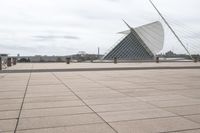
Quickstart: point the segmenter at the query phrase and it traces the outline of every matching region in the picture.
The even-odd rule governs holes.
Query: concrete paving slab
[[[0,111],[0,120],[3,119],[17,119],[19,114],[19,110],[17,111]]]
[[[80,125],[84,124],[99,123],[104,122],[95,114],[81,114],[79,115],[60,116],[49,117],[31,118],[26,118],[20,119],[18,127],[18,130],[27,129],[47,128],[63,126],[67,126]]]
[[[166,110],[174,113],[180,115],[188,115],[199,114],[200,112],[200,105],[193,105],[189,106],[185,106],[175,107],[171,107],[163,108]]]
[[[66,115],[79,114],[88,113],[92,113],[93,111],[86,106],[81,106],[79,107],[70,107],[56,108],[40,109],[24,110],[22,112],[21,116],[22,118],[29,117],[37,117],[52,116]]]
[[[185,100],[183,99],[187,100],[189,98],[181,95],[176,95],[172,94],[174,95],[170,94],[172,95],[161,95],[151,96],[137,97],[139,99],[145,101],[160,101],[175,100],[180,99],[183,100],[181,99]]]
[[[6,99],[9,98],[7,99],[12,98],[23,98],[24,94],[24,92],[1,92],[0,95],[0,99]]]
[[[89,93],[90,92],[83,94],[78,94],[80,98],[81,97],[83,99],[89,99],[104,98],[111,98],[124,97],[125,95],[118,92],[108,93],[110,92],[106,93],[107,92],[101,93],[100,92],[98,93],[99,92]]]
[[[25,85],[21,86],[23,85],[16,85],[8,84],[10,85],[6,84],[1,84],[2,86],[0,88],[0,92],[19,92],[23,91],[24,92],[26,88],[26,86]]]
[[[186,101],[186,99],[181,100],[183,99],[172,100],[162,101],[150,101],[150,103],[160,107],[172,107],[179,106],[194,105],[199,105],[200,103],[200,99],[191,99],[189,97]]]
[[[14,79],[8,79],[4,80],[5,81],[1,80],[0,83],[2,86],[21,86],[19,87],[23,86],[26,86],[27,82],[28,79],[20,79],[23,81],[17,81]],[[12,82],[12,84],[9,83]]]
[[[123,93],[131,93],[138,92],[141,91],[139,92],[143,91],[145,92],[146,91],[150,91],[148,92],[153,91],[155,91],[155,88],[151,87],[146,87],[148,86],[142,87],[140,86],[136,88],[127,88],[129,87],[117,88],[118,89],[114,88],[113,89]],[[136,86],[135,84],[134,86]],[[133,86],[133,85],[132,84],[132,86]]]
[[[196,114],[198,115],[193,115],[183,116],[186,118],[195,122],[200,123],[200,114]]]
[[[89,105],[93,105],[108,104],[122,103],[126,103],[135,102],[139,101],[139,100],[135,98],[127,97],[123,96],[125,97],[116,97],[112,98],[114,97],[108,98],[104,98],[90,99],[84,100],[84,102],[85,102]]]
[[[63,91],[69,91],[65,86],[61,84],[56,84],[58,85],[37,85],[39,86],[35,85],[33,86],[29,85],[29,88],[27,93],[32,93],[45,92],[49,92],[47,93],[59,91],[65,92]]]
[[[27,99],[28,98],[33,97],[46,97],[59,96],[71,96],[75,95],[71,92],[56,92],[54,93],[33,93],[29,94],[31,93],[26,94]]]
[[[21,104],[4,104],[0,105],[0,111],[8,111],[15,110],[19,110],[21,106]]]
[[[87,88],[81,87],[79,84],[79,87],[71,87],[70,85],[70,87],[73,91],[77,93],[86,92],[91,92],[100,91],[101,90],[105,92],[106,91],[110,91],[110,88],[102,87],[90,87],[92,88],[85,87]],[[66,85],[68,85],[67,83]]]
[[[196,129],[192,130],[189,130],[176,132],[171,132],[174,133],[199,133],[200,131],[200,129]]]
[[[37,129],[31,130],[27,130],[17,131],[17,133],[115,133],[107,124],[101,123],[103,124],[93,124],[85,125],[75,126],[65,127],[51,128]]]
[[[165,84],[167,85],[156,85],[155,88],[159,90],[181,90],[188,89],[188,87],[184,85],[180,84],[169,84],[171,85],[167,84],[169,85]]]
[[[189,89],[191,90],[186,90],[179,93],[182,94],[184,96],[193,98],[197,98],[200,99],[199,92],[200,94],[200,89],[194,89],[196,90]]]
[[[56,85],[59,84],[57,85],[61,84],[57,81],[53,80],[44,80],[40,79],[42,80],[32,80],[30,81],[30,85],[34,86],[35,85],[50,85],[48,84],[52,85]]]
[[[143,91],[144,90],[129,92],[125,92],[125,94],[133,97],[143,97],[146,96],[144,97],[149,96],[155,96],[164,95],[177,94],[173,92],[166,92],[154,89],[151,90],[147,90]]]
[[[0,99],[0,105],[5,104],[19,104],[17,103],[21,104],[22,103],[22,99],[21,98],[15,99],[9,99],[5,98],[7,99]]]
[[[0,132],[7,131],[14,131],[16,124],[17,120],[15,119],[12,119],[8,120],[0,120]]]
[[[123,121],[130,120],[147,119],[152,118],[156,119],[154,118],[165,117],[176,116],[175,114],[165,111],[161,109],[156,109],[157,108],[153,109],[147,109],[139,110],[123,111],[110,112],[98,113],[106,122]]]
[[[34,109],[45,108],[49,108],[64,107],[68,107],[79,106],[83,106],[84,104],[83,102],[79,100],[74,100],[76,101],[61,101],[51,102],[47,102],[31,103],[25,103],[23,107],[23,109]]]
[[[92,81],[88,82],[81,83],[81,87],[79,84],[76,84],[81,82],[79,81],[77,81],[72,84],[68,83],[68,81],[63,83],[67,83],[71,88],[76,89],[81,89],[94,88],[92,89],[98,88],[102,88],[102,85],[96,83],[90,82]]]
[[[43,102],[41,103],[45,102],[49,102],[62,101],[75,101],[79,99],[77,97],[73,95],[72,96],[70,95],[66,95],[68,96],[64,95],[62,96],[47,96],[43,97],[45,96],[41,97],[33,97],[25,98],[25,103],[38,103]]]
[[[164,118],[150,119],[134,121],[128,121],[120,122],[110,123],[112,127],[116,129],[119,133],[153,133],[168,132],[182,130],[184,130],[196,128],[200,128],[200,124],[195,123],[186,119],[179,117],[171,117],[167,118]]]
[[[155,108],[155,107],[149,104],[142,102],[130,102],[132,103],[127,103],[113,104],[99,105],[95,105],[89,106],[96,112],[103,112],[118,111],[128,110],[143,109],[148,109]]]

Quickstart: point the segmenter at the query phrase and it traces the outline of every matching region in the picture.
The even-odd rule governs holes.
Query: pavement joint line
[[[0,90],[1,93],[12,92],[23,92],[25,90]]]
[[[196,114],[191,114],[181,115],[179,116],[184,116],[184,117],[188,116],[199,115],[200,115],[200,113],[194,113]],[[199,123],[199,122],[198,121],[198,123]]]
[[[38,86],[51,86],[60,85],[64,85],[60,83],[54,84],[50,83],[52,84],[43,84],[33,85],[31,84],[29,85],[30,87],[35,86],[33,87]]]
[[[67,106],[57,107],[53,107],[41,108],[37,108],[25,109],[22,110],[31,110],[44,109],[58,108],[65,108],[78,107],[82,107],[87,105],[82,105],[80,106]],[[101,111],[96,113],[112,112],[125,111],[130,111],[130,109],[121,109],[123,110],[113,111]],[[111,105],[109,104],[100,104],[103,105]],[[94,105],[88,105],[91,106],[96,106]],[[120,103],[118,104],[122,104],[124,103]],[[148,108],[151,109],[153,108]],[[141,109],[136,109],[139,110]],[[12,111],[12,110],[11,109],[11,111]]]
[[[182,98],[177,98],[177,99],[170,99],[170,100],[167,100],[167,99],[161,99],[161,100],[152,100],[150,102],[158,102],[158,101],[174,101],[174,100],[184,100]],[[140,100],[144,101],[144,102],[148,100],[143,100],[143,99]],[[168,107],[162,107],[162,108],[168,108]],[[186,104],[185,106],[187,106]],[[140,98],[139,98],[140,99]],[[197,104],[198,105],[198,104]],[[192,105],[191,105],[192,106]]]
[[[107,124],[103,122],[97,122],[95,123],[82,124],[74,125],[62,126],[48,127],[35,128],[25,129],[20,129],[17,131],[21,131],[34,130],[38,130],[47,129],[62,128],[74,127],[81,126],[92,125],[103,124]],[[161,132],[158,133],[171,133],[175,132],[179,131],[177,132],[184,131],[196,130],[200,129],[200,128],[192,128],[192,129],[178,130],[175,131]]]
[[[185,116],[191,116],[189,115],[180,115],[176,113],[173,114],[176,114],[181,117],[188,120],[198,124],[200,124],[200,122],[198,122],[194,120],[188,118]],[[198,115],[197,113],[196,115]]]
[[[74,101],[78,99],[72,100],[68,99],[70,100],[66,99],[68,100],[56,100],[48,101],[44,101],[44,103],[56,102],[69,101]],[[25,101],[26,104],[33,103],[42,103],[39,101],[40,102],[36,101],[29,102],[31,101],[27,102]],[[0,103],[0,105],[1,105],[1,104]]]
[[[135,119],[129,120],[125,120],[113,121],[107,122],[109,123],[113,123],[126,122],[139,121],[148,120],[161,119],[170,118],[179,117],[177,116],[167,116],[165,117],[159,117],[147,118]]]
[[[15,109],[11,110],[0,110],[0,112],[3,111],[1,112],[12,111],[19,111],[21,109]]]
[[[51,84],[53,83],[49,84],[45,83],[47,84],[31,84],[29,85],[30,87],[35,86],[46,86],[49,85],[47,86],[53,85],[51,86],[56,85],[62,85],[59,83]]]
[[[162,107],[159,108],[169,108],[180,107],[184,107],[191,106],[200,105],[200,104],[191,104],[189,105],[184,105],[178,106],[174,106]]]
[[[195,121],[185,117],[182,115],[180,115],[177,113],[167,110],[165,106],[164,108],[151,103],[149,101],[145,101],[146,103],[151,105],[155,107],[163,110],[170,113],[174,114],[178,117],[180,117],[189,121],[199,124],[199,123]],[[179,107],[177,106],[169,106],[172,107]],[[173,101],[172,99],[171,101]],[[195,103],[194,105],[196,105]],[[199,105],[198,103],[197,105]],[[192,105],[191,104],[191,106],[192,106]]]
[[[47,109],[51,109],[60,108],[58,109],[63,108],[72,108],[81,107],[85,107],[85,105],[79,105],[77,106],[65,106],[55,107],[51,107],[41,108],[37,108],[25,109],[22,110],[38,110]]]
[[[33,110],[46,109],[50,109],[53,108],[51,109],[58,108],[68,108],[79,107],[83,107],[87,105],[79,105],[77,106],[67,106],[53,107],[39,108],[24,109],[22,110]],[[115,103],[101,104],[95,104],[93,105],[93,104],[89,106],[103,105],[117,104],[132,103],[134,102],[122,102],[120,103]],[[99,113],[114,112],[123,111],[132,111],[129,109],[122,109],[124,110],[112,111],[101,111],[96,113]],[[164,108],[168,109],[167,108],[177,107],[181,107],[194,106],[194,104],[193,105],[189,105],[177,106],[164,107],[160,107],[160,109],[166,109]],[[0,110],[0,112],[11,111],[17,111],[20,109],[15,109],[11,110]],[[179,115],[182,116],[188,116],[186,115]],[[195,104],[196,105],[200,105],[200,104]],[[163,101],[167,101],[169,100],[165,100]],[[136,110],[140,110],[142,109],[138,109]],[[156,108],[158,108],[157,105]],[[194,115],[196,114],[191,114]],[[36,103],[38,103],[37,101]]]
[[[79,99],[69,99],[65,100],[60,100],[46,101],[42,102],[44,101],[40,102],[42,101],[32,101],[34,102],[26,101],[28,102],[25,101],[26,104],[31,103],[48,103],[56,101],[55,102],[69,101],[76,101]],[[117,103],[110,103],[102,104],[104,103],[100,104],[88,104],[92,106],[95,105],[103,105],[114,104],[127,103],[131,103],[129,102],[121,102]],[[5,104],[0,104],[0,105],[4,105]],[[83,100],[87,100],[89,99],[85,99]],[[90,100],[94,100],[96,99],[92,99]],[[98,97],[98,99],[99,99],[99,98]],[[12,104],[12,103],[11,102],[11,104]]]
[[[167,112],[169,112],[177,116],[171,116],[174,117],[180,117],[184,119],[188,120],[195,123],[199,124],[199,123],[190,119],[186,118],[185,117],[173,112],[171,112],[163,108],[153,104],[147,101],[144,101],[136,97],[136,99],[138,99],[140,101],[144,102],[153,106],[159,109],[163,110]],[[81,76],[87,79],[99,84],[111,89],[112,90],[114,90],[127,96],[129,97],[133,97],[129,95],[125,93],[125,95],[124,93],[112,88],[112,87],[107,86],[102,84],[103,83],[96,82],[98,81],[89,78],[81,74],[80,73]],[[174,106],[172,107],[176,107],[178,106]],[[130,121],[132,120],[127,120]]]
[[[8,118],[0,119],[0,121],[3,120],[10,120],[17,119],[17,116],[16,118],[12,117],[14,118]]]
[[[72,93],[79,98],[79,100],[83,102],[86,106],[92,110],[99,118],[111,128],[114,132],[118,133],[118,131],[111,126],[108,122],[105,121],[107,120],[105,120],[96,112],[82,99],[80,99],[82,98],[78,96],[72,89],[72,88],[67,85],[54,73],[52,73],[58,81],[60,81],[64,86],[70,90],[71,90]]]
[[[24,129],[20,129],[16,131],[22,131],[31,130],[35,130],[48,129],[57,128],[61,128],[74,127],[81,126],[92,125],[103,124],[107,124],[104,122],[97,122],[93,123],[81,124],[79,124],[68,125],[58,126],[44,127],[38,128],[34,128]]]
[[[195,130],[199,130],[200,128],[194,128],[190,129],[180,130],[173,131],[163,132],[158,132],[161,133],[172,133],[179,132],[177,133],[181,132],[180,133],[184,131],[190,131]]]
[[[37,116],[25,117],[21,117],[21,119],[25,119],[34,118],[44,118],[49,117],[47,118],[51,117],[55,117],[66,116],[73,116],[85,114],[96,114],[93,112],[89,112],[85,113],[81,113],[73,114],[69,114],[55,115],[41,116]]]
[[[64,69],[22,69],[10,70],[6,70],[0,71],[0,73],[28,73],[33,72],[31,73],[44,72],[72,72],[89,71],[112,71],[129,70],[154,70],[169,69],[167,70],[176,69],[200,69],[200,66],[163,66],[159,67],[116,67],[110,68],[112,67],[104,68],[76,68],[72,69],[74,68]]]
[[[161,107],[157,106],[160,108],[164,108],[162,109],[167,108],[180,107],[192,106],[199,105],[200,105],[200,102],[199,104],[195,104],[185,105],[181,105],[173,106]],[[166,101],[168,101],[167,99]],[[156,105],[155,104],[155,106],[156,106]]]
[[[138,101],[134,101],[132,102],[126,102],[112,103],[108,103],[102,104],[104,103],[100,104],[87,104],[90,106],[98,106],[101,105],[99,106],[104,105],[109,105],[113,104],[111,105],[121,104],[125,104],[129,103],[140,102]],[[107,111],[105,112],[109,112],[111,111]],[[124,111],[125,111],[125,110],[124,109]],[[104,112],[104,111],[103,110],[103,112]]]
[[[23,97],[14,97],[10,98],[0,98],[0,100],[11,99],[23,99]]]
[[[54,115],[38,116],[22,117],[20,118],[22,119],[37,118],[53,117],[60,116],[72,116],[84,114],[96,114],[93,112],[84,112],[86,113],[67,114],[58,115]],[[145,118],[141,118],[129,120],[112,121],[109,121],[109,123],[121,122],[130,121],[146,120],[151,119],[166,118],[177,117],[179,116],[167,116],[165,117],[161,117]],[[123,112],[129,111],[133,111],[131,110],[120,110],[118,111],[109,111],[97,112],[98,114],[101,113],[106,113],[117,112],[121,112],[125,111]],[[200,115],[200,113],[198,113],[196,114],[180,115],[181,116],[185,117],[185,116]],[[7,120],[18,119],[16,118],[12,117],[14,118],[8,118],[0,119],[1,120]],[[137,109],[138,111],[141,109]]]
[[[0,102],[1,100],[14,99],[23,99],[21,98],[0,98]]]
[[[40,108],[36,108],[24,109],[22,110],[27,110],[40,109],[47,109],[54,108],[67,107],[81,107],[86,105],[78,105],[76,106],[64,106],[56,107],[52,107]]]
[[[33,97],[35,96],[30,97],[29,95],[27,98],[38,98],[39,96]],[[73,96],[71,95],[55,95],[58,96]],[[51,97],[49,96],[40,96],[42,97]]]
[[[199,123],[188,118],[186,118],[182,115],[180,115],[174,112],[168,110],[165,108],[174,107],[180,107],[189,106],[187,105],[177,106],[171,106],[165,107],[161,107],[157,105],[150,103],[150,101],[144,101],[142,102],[146,102],[146,103],[151,105],[159,109],[161,109],[170,113],[174,114],[178,117],[181,117],[182,118],[190,121],[198,124]],[[198,105],[200,104],[191,104],[193,105],[189,105],[190,106]],[[175,101],[173,100],[165,100],[168,101]],[[141,99],[137,98],[137,99],[143,101]],[[127,95],[129,96],[128,93]],[[181,96],[183,96],[182,94]],[[176,100],[178,100],[177,98]],[[185,97],[185,96],[184,95],[184,97]]]
[[[26,87],[24,94],[24,95],[21,105],[19,112],[19,114],[17,118],[16,127],[15,125],[14,133],[18,132],[17,131],[18,126],[21,114],[23,108],[24,100],[25,102],[26,93],[28,89],[28,86],[31,78],[31,74],[30,72],[29,76]]]

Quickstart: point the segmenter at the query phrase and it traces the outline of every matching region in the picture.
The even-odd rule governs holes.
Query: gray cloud
[[[9,44],[0,44],[0,47],[4,49],[15,50],[17,49],[19,51],[29,51],[34,52],[35,51],[33,47],[24,46],[12,44],[7,45]]]
[[[123,17],[133,28],[150,22],[159,20],[162,21],[159,16],[147,0],[77,0],[73,1],[61,0],[56,1],[54,0],[41,0],[43,1],[35,0],[2,0],[0,3],[0,43],[1,41],[0,51],[4,50],[9,53],[18,53],[19,50],[22,53],[34,54],[39,52],[51,55],[56,53],[60,55],[70,54],[79,50],[84,50],[90,53],[95,53],[97,46],[102,49],[101,53],[103,53],[113,45],[121,36],[114,34],[116,33],[128,29],[121,20]],[[177,29],[179,35],[186,40],[188,39],[199,40],[200,22],[199,9],[200,1],[194,0],[161,0],[163,1],[153,0],[156,5],[169,21],[173,19],[172,25],[175,30]],[[172,49],[174,47],[181,48],[177,45],[177,41],[163,22],[166,34],[164,51]],[[186,30],[185,25],[191,27],[192,32],[184,31]],[[180,50],[183,54],[186,51]],[[186,23],[183,25],[180,23]]]
[[[79,40],[80,38],[76,36],[72,36],[62,35],[38,35],[36,36],[32,36],[36,39],[42,40],[46,40],[59,39],[68,39],[75,40]]]
[[[22,55],[60,55],[61,52],[62,54],[63,55],[68,55],[68,53],[77,53],[78,49],[77,48],[73,48],[68,46],[63,46],[50,44],[47,46],[39,44],[30,46],[24,46],[12,44],[7,45],[3,44],[0,44],[0,48],[3,49],[3,53],[11,54],[12,51],[12,56],[14,52],[15,55],[19,53]],[[50,52],[51,54],[48,53]]]

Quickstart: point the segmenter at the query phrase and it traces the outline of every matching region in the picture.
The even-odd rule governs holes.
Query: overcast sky
[[[160,20],[163,24],[165,29],[165,40],[164,49],[160,52],[165,52],[169,50],[179,53],[185,53],[184,49],[181,46],[176,40],[172,34],[164,24],[157,13],[150,4],[148,0],[0,0],[0,53],[8,53],[11,55],[15,55],[19,53],[21,55],[67,55],[76,53],[79,51],[85,51],[88,53],[97,53],[97,48],[99,46],[102,54],[107,51],[110,47],[114,45],[121,36],[118,32],[128,29],[121,19],[125,19],[132,27],[134,27]],[[200,53],[200,8],[200,0],[153,0],[156,5],[164,15],[181,38],[192,53]]]

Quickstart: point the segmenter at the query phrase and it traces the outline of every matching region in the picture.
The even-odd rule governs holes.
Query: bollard
[[[66,63],[69,64],[70,64],[70,60],[72,60],[68,57],[67,59],[66,57]]]
[[[156,63],[159,63],[159,57],[156,57]]]
[[[12,66],[12,58],[8,57],[10,58],[7,58],[7,66],[10,67]]]
[[[197,63],[198,61],[198,57],[194,57],[194,62]]]
[[[13,58],[13,65],[16,65],[17,59],[18,58]]]
[[[2,70],[2,58],[0,56],[0,70]]]
[[[117,64],[117,59],[118,58],[114,57],[114,64]]]

